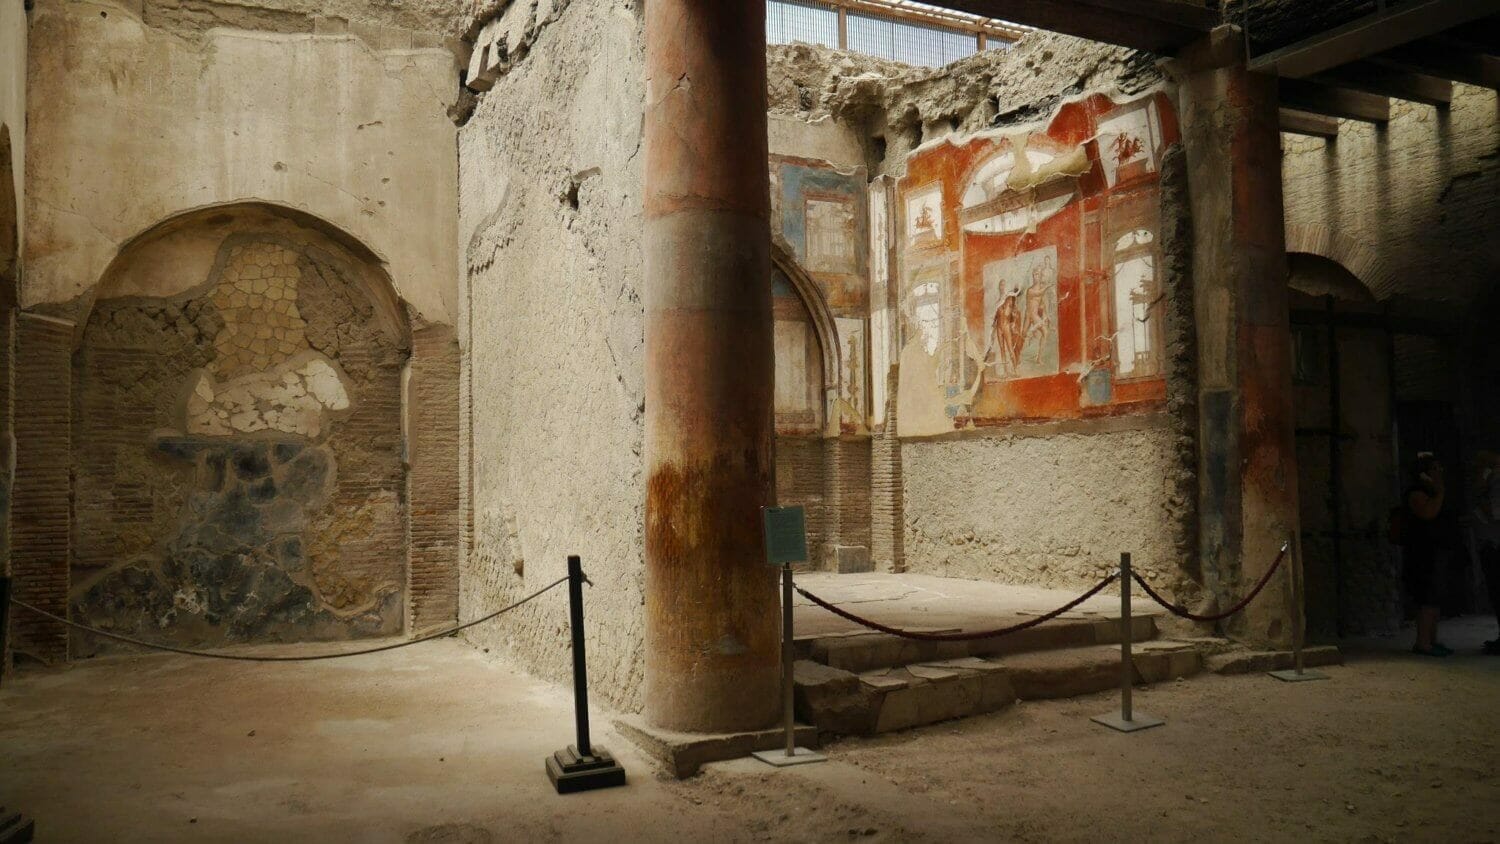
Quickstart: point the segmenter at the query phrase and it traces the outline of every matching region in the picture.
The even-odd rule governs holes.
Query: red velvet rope
[[[1133,579],[1151,599],[1173,614],[1190,620],[1202,622],[1212,622],[1225,619],[1241,611],[1252,602],[1270,581],[1287,555],[1288,549],[1284,546],[1267,572],[1244,599],[1225,612],[1213,615],[1199,615],[1166,600],[1143,579],[1138,573],[1132,572]]]

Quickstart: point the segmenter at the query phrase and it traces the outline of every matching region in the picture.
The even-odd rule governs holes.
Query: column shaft
[[[1223,602],[1232,602],[1262,576],[1299,522],[1290,339],[1276,79],[1248,72],[1239,31],[1224,26],[1187,51],[1177,61],[1194,230],[1194,283],[1199,349],[1200,449],[1200,546],[1205,577]],[[1280,576],[1228,629],[1239,637],[1272,645],[1291,641],[1289,580]]]
[[[766,109],[765,4],[758,2],[704,2],[700,0],[653,0],[646,4],[645,227],[646,459],[646,718],[657,726],[684,731],[719,732],[769,727],[778,716],[780,678],[776,571],[765,564],[759,509],[773,497],[773,370]]]

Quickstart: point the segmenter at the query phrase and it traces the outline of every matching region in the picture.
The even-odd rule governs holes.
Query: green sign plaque
[[[763,507],[763,515],[767,563],[777,566],[808,562],[808,556],[804,507],[799,506]]]

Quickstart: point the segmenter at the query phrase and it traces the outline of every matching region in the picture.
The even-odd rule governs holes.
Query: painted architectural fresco
[[[869,222],[867,177],[863,167],[841,172],[826,162],[773,155],[770,160],[773,226],[776,233],[822,293],[835,322],[844,371],[839,373],[835,406],[838,413],[837,430],[844,433],[868,432],[871,411],[866,367],[868,339],[866,324],[869,311]],[[781,400],[800,391],[793,385],[782,386],[782,348],[790,349],[796,344],[790,335],[798,329],[782,325],[785,308],[777,301],[778,433],[812,433],[791,424],[790,418],[783,414]],[[806,327],[812,342],[817,343],[810,321]],[[776,283],[786,283],[793,296],[797,295],[784,277]]]
[[[1124,414],[1159,408],[1165,399],[1158,244],[1160,160],[1165,148],[1178,139],[1171,99],[1159,92],[1121,104],[1099,94],[1062,105],[1046,124],[934,144],[912,153],[906,177],[898,183],[901,254],[899,309],[900,379],[897,398],[900,433],[910,436],[1019,422]]]
[[[778,434],[812,436],[822,435],[824,426],[823,398],[824,388],[822,353],[815,327],[807,306],[791,282],[779,268],[772,268],[775,372],[774,403],[776,430]]]

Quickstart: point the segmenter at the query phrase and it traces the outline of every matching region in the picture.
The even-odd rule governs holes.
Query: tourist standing
[[[1417,632],[1413,653],[1444,658],[1454,652],[1436,640],[1440,614],[1441,570],[1451,545],[1442,516],[1445,499],[1444,468],[1431,452],[1420,452],[1415,463],[1412,482],[1405,490],[1406,528],[1403,532],[1403,579],[1411,599],[1417,606]]]

